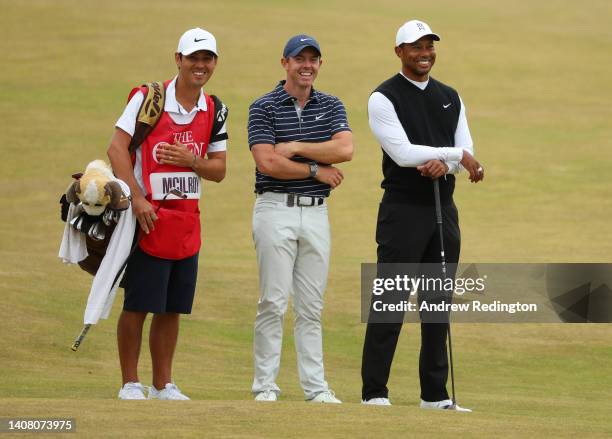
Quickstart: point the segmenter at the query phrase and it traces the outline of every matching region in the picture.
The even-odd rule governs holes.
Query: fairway
[[[394,360],[389,389],[393,407],[360,406],[360,367],[365,325],[360,322],[360,263],[376,261],[375,225],[381,193],[381,149],[367,127],[367,98],[374,88],[401,68],[393,50],[396,29],[411,17],[426,20],[441,37],[432,76],[456,88],[464,101],[477,156],[487,171],[484,183],[470,184],[465,173],[458,175],[455,195],[462,231],[462,262],[612,262],[612,172],[612,81],[612,5],[602,0],[498,3],[474,0],[412,4],[388,0],[365,2],[311,0],[306,4],[276,1],[136,1],[0,0],[0,47],[5,55],[0,72],[0,116],[4,138],[0,171],[0,287],[2,294],[0,328],[0,417],[75,418],[79,437],[194,437],[495,437],[612,437],[612,324],[457,324],[452,331],[459,404],[475,409],[473,414],[420,411],[418,372],[419,326],[405,325]],[[106,159],[106,148],[130,89],[144,82],[169,79],[176,73],[173,55],[180,34],[197,25],[215,34],[221,58],[206,91],[219,96],[229,107],[228,171],[223,183],[203,183],[200,271],[193,315],[183,319],[174,367],[174,381],[195,401],[177,403],[116,401],[121,379],[114,333],[123,298],[120,290],[110,318],[93,327],[77,354],[69,347],[80,330],[91,277],[77,267],[63,265],[57,256],[64,225],[60,220],[58,200],[75,174],[96,158]],[[353,161],[340,165],[346,180],[331,196],[332,256],[323,318],[326,378],[344,406],[306,405],[297,379],[292,310],[287,311],[279,385],[283,391],[280,403],[265,405],[251,401],[253,324],[259,295],[255,254],[251,232],[254,168],[246,137],[248,105],[285,77],[279,60],[287,37],[303,32],[314,35],[321,44],[324,61],[314,87],[339,97],[345,103],[356,146]],[[151,365],[145,338],[139,371],[143,384],[150,385]]]

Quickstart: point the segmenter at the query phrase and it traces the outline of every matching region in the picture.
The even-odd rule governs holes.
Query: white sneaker
[[[453,404],[452,400],[448,399],[446,400],[431,402],[421,400],[420,408],[425,409],[450,410],[462,412],[472,412],[471,409],[461,407],[457,404]]]
[[[158,391],[153,385],[149,389],[148,399],[173,400],[190,400],[190,398],[183,394],[179,389],[174,383],[167,383],[164,389]]]
[[[144,393],[145,389],[141,383],[137,382],[128,382],[123,385],[118,394],[118,398],[124,400],[145,400],[146,398]]]
[[[319,393],[312,399],[307,401],[314,403],[325,403],[340,404],[343,402],[342,401],[335,397],[335,393],[331,390],[327,390]]]
[[[392,405],[389,400],[388,398],[378,397],[377,398],[373,398],[366,400],[362,400],[362,404],[367,405],[387,406],[391,406]]]
[[[261,401],[272,402],[277,401],[278,397],[276,392],[272,390],[267,390],[260,392],[254,397],[255,401]]]

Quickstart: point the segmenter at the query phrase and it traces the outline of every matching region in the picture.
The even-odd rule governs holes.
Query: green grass
[[[360,321],[359,263],[375,261],[374,230],[380,191],[380,150],[367,126],[366,102],[373,87],[400,69],[392,50],[396,28],[411,16],[425,19],[442,37],[433,76],[457,88],[465,102],[477,155],[488,171],[484,184],[472,185],[461,175],[456,193],[462,224],[463,262],[610,262],[612,247],[609,223],[612,212],[612,163],[610,27],[610,3],[594,0],[581,4],[568,1],[496,3],[478,0],[413,4],[387,0],[370,3],[314,0],[302,5],[279,1],[167,2],[0,0],[0,49],[4,55],[0,78],[0,114],[3,136],[0,170],[0,286],[3,296],[0,306],[0,416],[75,416],[80,436],[113,438],[127,429],[133,437],[292,437],[297,436],[344,437],[458,435],[462,437],[611,437],[611,325],[530,325],[460,324],[454,331],[458,393],[462,403],[477,410],[469,416],[418,410],[418,327],[406,325],[395,359],[390,384],[394,408],[359,407],[361,351],[364,329]],[[197,24],[215,33],[222,57],[207,90],[219,95],[230,108],[228,176],[220,185],[206,183],[202,208],[204,242],[194,314],[184,320],[175,363],[175,380],[195,401],[185,404],[126,404],[115,400],[120,381],[114,331],[121,300],[117,300],[110,319],[94,327],[78,354],[68,349],[79,330],[91,278],[78,268],[63,266],[56,257],[62,230],[57,201],[73,174],[95,158],[103,158],[114,126],[130,88],[145,81],[166,79],[174,75],[173,52],[181,32]],[[273,406],[253,404],[249,391],[252,377],[252,328],[257,298],[257,271],[250,227],[254,166],[246,142],[247,105],[283,77],[279,61],[286,38],[300,32],[313,33],[321,43],[325,60],[315,85],[340,97],[346,105],[356,144],[354,160],[342,166],[347,179],[330,199],[333,236],[332,260],[324,314],[324,336],[327,379],[346,404],[338,408],[305,405],[296,374],[291,312],[287,316],[280,382],[283,402]],[[146,349],[141,360],[141,379],[149,384],[151,367]]]

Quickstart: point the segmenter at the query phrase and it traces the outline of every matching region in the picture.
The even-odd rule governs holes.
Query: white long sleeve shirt
[[[373,92],[368,101],[368,114],[370,128],[384,150],[399,167],[415,167],[435,159],[445,162],[449,169],[447,173],[457,173],[464,169],[459,163],[464,149],[473,155],[473,143],[467,122],[465,107],[460,97],[461,107],[458,122],[454,137],[455,147],[436,147],[432,145],[420,145],[411,143],[396,113],[393,105],[389,99],[379,92]],[[423,90],[427,87],[429,80],[422,82],[413,81],[401,73],[404,78]]]

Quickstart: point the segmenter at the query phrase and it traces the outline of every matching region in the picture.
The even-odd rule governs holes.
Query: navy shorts
[[[149,255],[138,248],[128,262],[125,275],[125,295],[123,309],[127,311],[158,313],[173,313],[190,314],[194,298],[198,266],[198,254],[179,260],[163,259]]]

